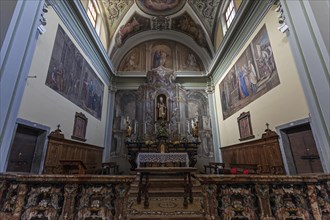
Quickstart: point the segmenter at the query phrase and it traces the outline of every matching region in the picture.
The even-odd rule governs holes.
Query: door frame
[[[48,136],[50,133],[50,127],[34,122],[26,120],[21,118],[17,118],[14,131],[12,137],[7,157],[6,161],[5,170],[7,170],[8,165],[8,161],[10,156],[12,145],[14,141],[16,134],[17,129],[19,125],[30,128],[34,130],[38,130],[39,134],[37,140],[34,154],[30,173],[41,174],[43,170],[44,166],[47,149],[48,140]],[[40,152],[41,158],[39,162],[35,162],[36,160],[35,161],[36,152]]]
[[[285,169],[286,173],[289,175],[296,175],[297,173],[291,149],[289,138],[286,131],[287,129],[297,127],[304,125],[309,124],[311,129],[316,146],[320,159],[323,170],[325,170],[324,164],[323,161],[322,156],[320,153],[319,145],[318,144],[310,122],[312,120],[309,118],[305,118],[298,120],[294,121],[278,126],[275,127],[276,131],[280,138],[279,145],[280,143],[280,148]]]

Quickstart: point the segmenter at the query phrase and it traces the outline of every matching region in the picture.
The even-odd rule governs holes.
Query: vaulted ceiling
[[[145,67],[135,67],[131,59],[144,59],[143,57],[152,57],[152,52],[155,52],[157,47],[161,49],[161,45],[169,49],[176,59],[186,59],[185,63],[178,63],[172,66],[176,71],[185,72],[184,66],[191,61],[202,66],[194,67],[193,71],[199,72],[197,73],[203,76],[203,70],[207,69],[211,62],[216,50],[216,39],[219,26],[219,12],[225,1],[226,0],[103,0],[99,2],[107,22],[110,42],[110,46],[108,49],[110,57],[116,69],[124,75],[127,72],[146,72],[152,68],[152,58],[150,60],[146,59]],[[123,68],[123,63],[132,63],[132,69],[128,69]],[[137,48],[145,48],[146,54],[136,53]],[[178,50],[187,51],[186,54],[178,55]],[[157,39],[161,42],[157,46]]]

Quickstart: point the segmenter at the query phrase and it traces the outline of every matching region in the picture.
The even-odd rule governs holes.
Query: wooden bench
[[[102,169],[101,174],[107,174],[105,175],[112,174],[119,174],[119,166],[120,165],[116,164],[116,162],[104,162],[106,163],[102,163]]]
[[[80,160],[60,160],[61,172],[63,174],[85,174],[87,169],[83,162]]]
[[[213,162],[209,162],[209,164],[208,165],[204,165],[204,169],[206,175],[208,173],[211,174],[221,174],[225,173],[225,163]],[[206,171],[209,170],[209,172]]]

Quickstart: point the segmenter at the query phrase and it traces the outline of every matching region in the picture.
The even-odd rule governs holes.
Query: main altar
[[[143,84],[139,86],[137,90],[120,90],[116,91],[115,102],[115,106],[111,152],[111,160],[120,163],[121,158],[125,158],[129,163],[129,170],[134,170],[137,166],[136,160],[138,153],[186,153],[189,159],[188,166],[193,167],[199,163],[204,164],[214,160],[214,154],[208,97],[208,95],[205,89],[188,89],[176,81],[176,76],[174,71],[161,65],[147,72],[147,81]]]

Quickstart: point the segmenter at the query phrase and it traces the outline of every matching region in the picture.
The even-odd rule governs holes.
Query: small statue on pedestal
[[[199,123],[198,118],[195,118],[195,121],[193,118],[192,123],[192,136],[196,138],[200,137],[199,136]]]
[[[129,118],[129,116],[127,116],[126,121],[126,129],[127,135],[125,136],[130,137],[131,137],[132,133],[132,127],[131,122]]]

